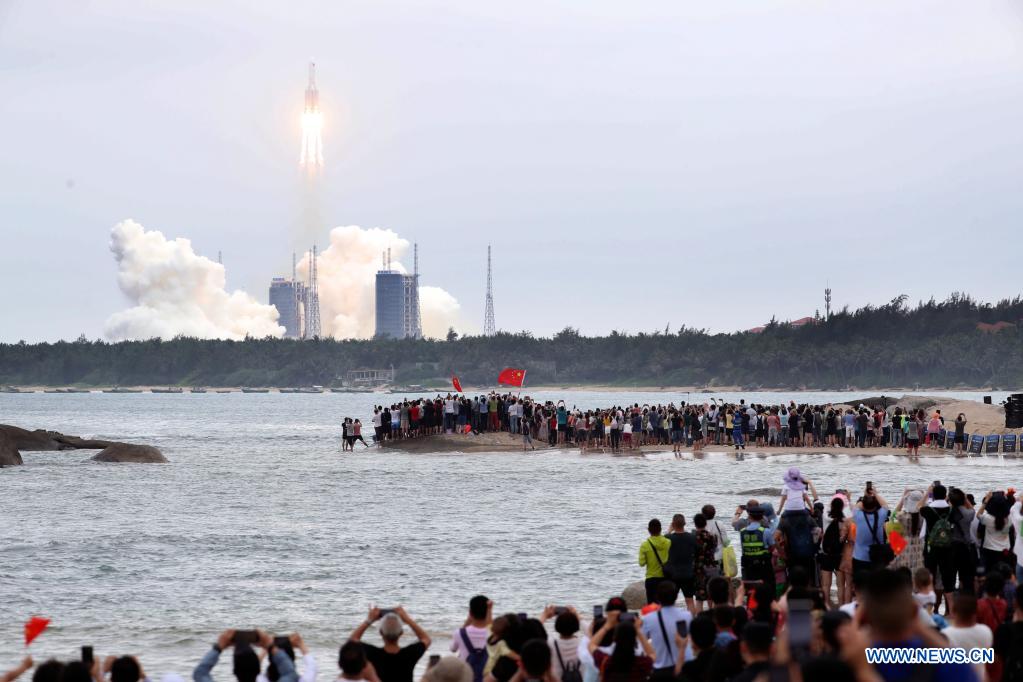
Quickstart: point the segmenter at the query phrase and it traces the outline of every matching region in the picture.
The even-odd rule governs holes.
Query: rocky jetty
[[[0,466],[9,465],[18,465],[23,463],[21,452],[26,451],[101,450],[92,460],[103,462],[146,463],[164,463],[168,461],[158,449],[152,446],[82,438],[45,430],[28,430],[17,426],[0,424]]]

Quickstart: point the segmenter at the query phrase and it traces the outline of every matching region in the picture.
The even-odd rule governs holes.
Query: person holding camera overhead
[[[230,647],[234,647],[233,664],[233,672],[238,682],[255,682],[260,674],[261,663],[260,658],[251,646],[256,645],[264,650],[279,673],[278,682],[297,682],[298,678],[293,663],[286,653],[278,646],[273,636],[261,630],[247,631],[229,629],[222,632],[216,641],[194,670],[192,677],[195,682],[213,682],[211,673],[223,651]]]
[[[360,642],[367,629],[375,622],[380,621],[379,630],[383,643],[383,647],[363,643],[367,658],[375,670],[380,682],[412,682],[415,666],[431,644],[430,636],[407,613],[402,606],[391,609],[370,608],[367,619],[362,622],[351,635],[350,640]],[[403,624],[408,626],[417,637],[417,641],[405,647],[399,646],[399,641],[404,631]]]

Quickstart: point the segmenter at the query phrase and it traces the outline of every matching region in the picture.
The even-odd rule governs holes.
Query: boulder
[[[626,603],[628,610],[637,611],[646,605],[646,596],[645,581],[641,580],[628,585],[622,592],[622,596]]]
[[[102,462],[127,463],[167,463],[168,461],[158,448],[152,446],[124,443],[112,443],[92,458],[93,461]]]
[[[21,465],[23,461],[15,441],[11,436],[0,430],[0,466]]]

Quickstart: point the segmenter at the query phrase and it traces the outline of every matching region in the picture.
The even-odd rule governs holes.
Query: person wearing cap
[[[761,504],[755,499],[749,499],[746,505],[741,505],[737,507],[732,520],[732,526],[734,530],[741,531],[749,525],[751,519],[747,516],[743,516],[747,509],[752,507],[756,507],[760,509],[765,520],[769,523],[773,523],[777,517],[776,513],[772,504],[768,502]]]
[[[749,519],[748,523],[740,532],[742,579],[743,583],[761,581],[773,591],[775,586],[775,575],[771,560],[771,548],[774,544],[774,532],[766,523],[764,517],[764,511],[759,505],[747,506],[746,512]]]
[[[400,606],[382,616],[380,608],[371,607],[367,618],[356,629],[349,638],[353,641],[360,641],[368,628],[375,622],[380,621],[379,630],[383,643],[383,648],[364,643],[367,660],[372,664],[381,682],[412,682],[414,668],[431,644],[430,636]],[[416,642],[404,647],[399,646],[399,640],[404,631],[403,624],[408,625],[417,638]]]

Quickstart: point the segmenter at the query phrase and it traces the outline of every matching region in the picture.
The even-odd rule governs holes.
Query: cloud
[[[105,334],[110,340],[169,338],[180,335],[202,338],[241,339],[247,337],[281,336],[285,330],[277,323],[278,313],[273,306],[261,304],[244,291],[225,291],[225,267],[193,252],[190,240],[180,238],[169,241],[160,231],[146,231],[143,226],[131,220],[125,220],[112,229],[110,247],[118,264],[118,285],[134,306],[110,316],[105,325]]]
[[[390,248],[393,269],[402,272],[410,272],[399,260],[409,252],[410,243],[391,230],[350,225],[335,227],[330,234],[330,245],[319,256],[317,262],[323,332],[338,338],[371,338],[375,332],[375,273],[381,268],[383,252]],[[449,292],[435,286],[420,286],[420,294],[422,325],[425,336],[442,338],[450,325],[459,327],[460,304]],[[303,260],[299,270],[303,280],[307,275],[307,260]]]

